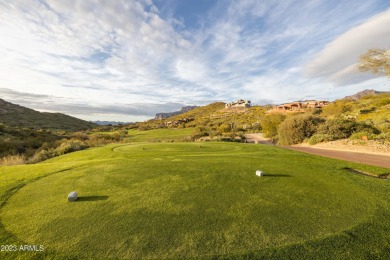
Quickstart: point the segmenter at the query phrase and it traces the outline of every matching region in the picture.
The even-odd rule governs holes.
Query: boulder
[[[72,191],[74,192],[69,193],[68,198],[68,202],[72,202],[76,201],[78,197],[78,193],[76,191]]]

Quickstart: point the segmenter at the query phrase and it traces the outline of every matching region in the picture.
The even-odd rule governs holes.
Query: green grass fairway
[[[167,129],[158,129],[145,131],[135,130],[128,130],[128,136],[126,140],[134,142],[158,142],[185,141],[190,137],[195,130],[195,128],[184,128],[182,129],[171,128]]]
[[[246,258],[307,259],[320,258],[335,259],[390,258],[390,181],[349,173],[344,167],[381,174],[389,170],[315,156],[263,145],[228,143],[134,143],[126,145],[113,145],[73,153],[33,165],[13,166],[0,168],[0,241],[4,244],[17,244],[44,245],[44,253],[18,252],[0,252],[0,258],[64,258],[122,259],[201,258]],[[74,190],[79,192],[80,199],[73,203],[67,203],[67,194]],[[265,176],[259,178],[254,173],[259,169],[265,172]]]

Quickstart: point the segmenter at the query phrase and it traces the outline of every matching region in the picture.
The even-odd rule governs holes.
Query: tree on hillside
[[[370,72],[374,74],[374,75],[385,76],[390,77],[390,49],[369,49],[366,53],[360,56],[359,69],[360,71],[365,72]]]
[[[271,138],[272,140],[276,140],[278,135],[278,131],[277,130],[279,125],[284,121],[286,117],[284,114],[277,113],[273,113],[267,115],[262,118],[260,124],[261,122],[262,132],[265,137]]]

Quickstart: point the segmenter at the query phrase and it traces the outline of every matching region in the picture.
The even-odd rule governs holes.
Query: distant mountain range
[[[182,107],[180,111],[169,112],[167,113],[158,113],[155,115],[155,119],[163,119],[167,118],[187,112],[196,108],[198,108],[198,106],[184,106],[186,107]]]
[[[130,124],[133,122],[128,122],[112,121],[102,121],[99,120],[95,121],[91,121],[94,123],[98,125],[119,125]]]
[[[362,91],[361,91],[353,95],[347,96],[343,98],[346,99],[358,100],[365,96],[373,95],[377,95],[386,93],[390,93],[390,91],[382,92],[371,89],[372,90],[367,89]]]
[[[15,127],[31,128],[40,129],[54,129],[59,130],[78,131],[93,128],[97,126],[95,123],[89,122],[67,115],[60,113],[55,113],[41,112],[8,102],[0,98],[0,122],[8,126]]]

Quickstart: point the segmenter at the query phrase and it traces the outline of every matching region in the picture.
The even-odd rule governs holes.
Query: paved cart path
[[[297,151],[318,155],[333,158],[349,161],[361,163],[371,165],[382,167],[390,169],[390,156],[374,154],[358,152],[354,152],[334,150],[317,148],[303,147],[292,146],[284,147],[284,148]]]
[[[254,134],[245,134],[245,137],[248,143],[253,143],[268,144],[273,145],[273,143],[268,139],[264,137],[262,133],[256,133]]]
[[[382,167],[390,169],[390,155],[383,155],[361,152],[356,152],[344,151],[328,149],[307,147],[295,146],[283,146],[283,148],[317,155],[322,156],[338,159],[366,164],[371,165]],[[264,138],[262,134],[247,134],[246,136],[248,143],[255,143],[255,142],[263,144],[268,144],[273,145],[268,139]]]

